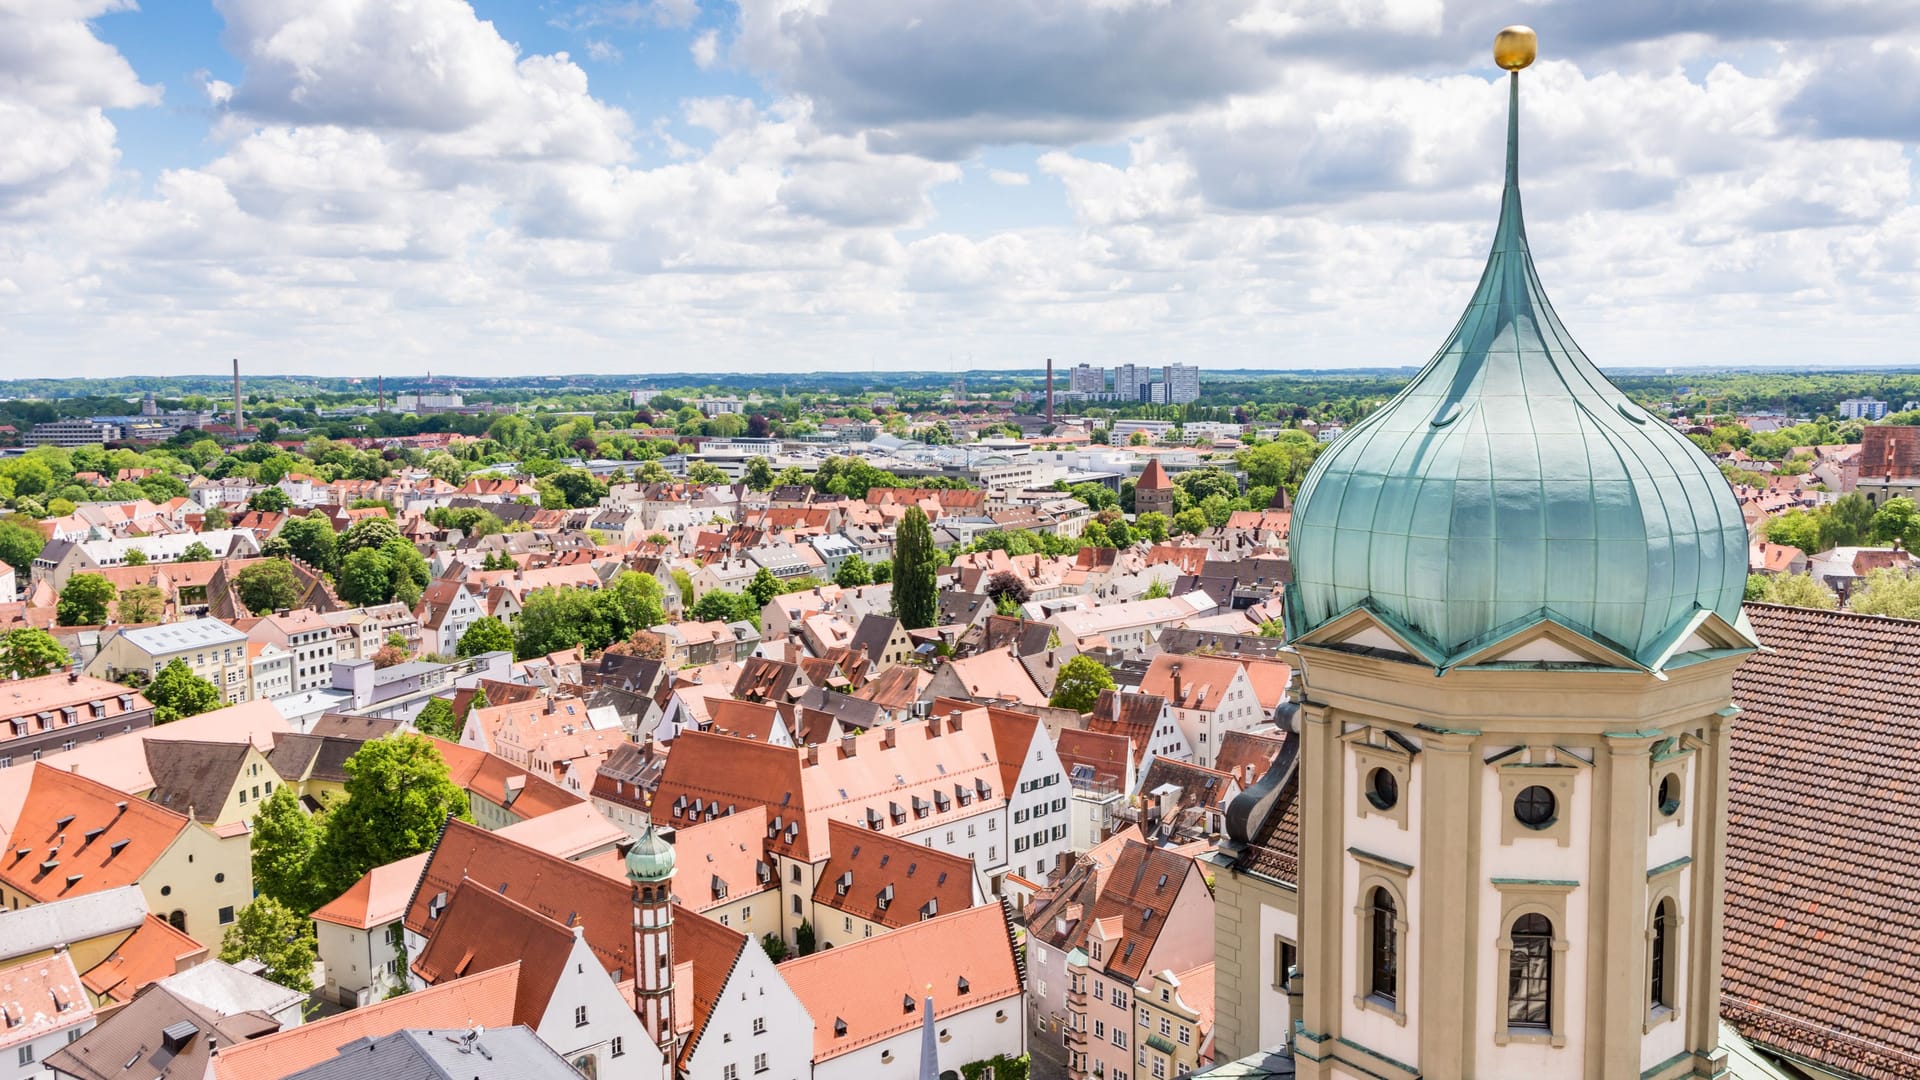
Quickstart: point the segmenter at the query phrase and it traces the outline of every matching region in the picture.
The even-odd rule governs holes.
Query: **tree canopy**
[[[68,578],[59,595],[56,611],[56,620],[60,626],[92,626],[106,624],[118,591],[111,581],[97,573],[75,573]]]
[[[224,703],[217,688],[209,681],[196,675],[184,660],[177,658],[168,662],[155,676],[144,692],[155,708],[155,724],[161,724],[211,711],[222,707]]]
[[[242,569],[234,578],[235,588],[242,603],[255,615],[265,615],[297,606],[301,596],[301,584],[290,563],[279,559],[263,559]]]
[[[907,509],[896,529],[891,592],[893,612],[905,630],[922,629],[933,626],[937,617],[936,560],[930,522],[920,507],[914,506]]]
[[[1072,658],[1062,667],[1056,680],[1055,689],[1049,703],[1052,707],[1068,709],[1078,712],[1087,712],[1092,708],[1102,690],[1113,689],[1116,685],[1111,673],[1106,667],[1090,656],[1080,655]]]
[[[315,927],[307,915],[263,894],[241,909],[224,934],[219,955],[222,962],[233,963],[253,959],[264,965],[264,978],[296,991],[309,992],[313,990],[312,971],[316,956]]]
[[[432,741],[422,734],[404,732],[365,742],[345,763],[345,803],[329,810],[324,836],[315,855],[316,876],[327,896],[338,896],[368,870],[429,849],[449,816],[472,820],[465,792],[451,781],[446,763]]]
[[[513,631],[499,618],[490,615],[480,617],[470,624],[457,643],[456,655],[462,659],[492,651],[511,651],[515,648]]]
[[[31,678],[46,675],[66,667],[71,663],[70,656],[60,642],[45,630],[28,627],[22,627],[8,631],[0,640],[0,677],[13,678]]]

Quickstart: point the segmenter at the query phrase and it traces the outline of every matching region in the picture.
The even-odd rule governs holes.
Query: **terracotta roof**
[[[1096,733],[1116,735],[1127,739],[1132,743],[1137,761],[1153,746],[1154,730],[1166,705],[1166,700],[1158,695],[1133,693],[1112,689],[1101,690],[1090,715],[1089,730]]]
[[[1285,738],[1277,734],[1257,733],[1245,731],[1227,731],[1220,739],[1213,768],[1234,778],[1243,790],[1265,775],[1285,746]]]
[[[837,820],[827,824],[832,853],[818,877],[813,897],[815,902],[872,923],[897,928],[974,906],[974,865],[971,859]]]
[[[936,1020],[995,1003],[1017,999],[1024,987],[1024,969],[1014,952],[1010,920],[1003,904],[990,904],[926,921],[783,963],[779,971],[814,1020],[813,1060],[817,1064],[921,1026],[925,987],[931,986]],[[1019,1023],[1016,1009],[1010,1004],[1008,1022]],[[911,1001],[912,1010],[905,1009],[903,998]]]
[[[398,861],[371,869],[338,897],[313,912],[314,919],[363,930],[369,929],[400,919],[428,861],[429,853],[423,852]]]
[[[41,763],[34,766],[28,794],[0,859],[0,881],[38,903],[135,883],[190,824],[186,817],[79,775]]]
[[[1136,483],[1136,491],[1143,489],[1153,490],[1171,488],[1173,485],[1164,468],[1158,458],[1151,458]]]
[[[399,1030],[418,1028],[510,1027],[521,967],[517,962],[345,1012],[238,1045],[224,1047],[213,1063],[212,1080],[275,1080],[333,1058],[341,1046],[368,1038],[377,1038]]]
[[[1069,730],[1060,731],[1056,741],[1056,751],[1067,774],[1073,779],[1075,767],[1084,767],[1091,772],[1084,779],[1092,782],[1126,787],[1131,744],[1125,736],[1090,730]]]
[[[453,893],[411,969],[431,986],[447,983],[475,974],[520,963],[512,1022],[538,1028],[556,986],[566,967],[574,940],[581,933],[576,921],[571,929],[490,888],[467,879]]]
[[[1292,676],[1292,668],[1284,661],[1243,656],[1234,658],[1247,673],[1257,698],[1269,715],[1286,699]]]
[[[68,952],[60,951],[50,956],[42,957],[0,969],[0,1051],[39,1039],[47,1035],[85,1023],[93,1018],[94,1009]]]
[[[816,749],[818,765],[807,765],[806,749],[771,746],[692,730],[676,737],[652,805],[653,820],[665,826],[683,826],[716,806],[737,810],[761,804],[782,828],[779,840],[768,847],[806,862],[820,861],[828,852],[827,820],[838,819],[862,824],[877,819],[881,831],[906,828],[917,831],[983,812],[1005,799],[1006,790],[991,722],[975,706],[956,731],[949,716],[939,712],[930,720],[880,728]]]
[[[1155,656],[1139,687],[1140,692],[1165,698],[1176,708],[1203,711],[1217,711],[1230,684],[1241,669],[1241,665],[1235,661],[1207,656],[1163,654]],[[1179,675],[1177,693],[1175,675],[1176,667]]]
[[[1243,785],[1236,786],[1234,777],[1218,770],[1167,757],[1154,757],[1139,785],[1140,794],[1149,796],[1161,786],[1171,784],[1181,789],[1175,804],[1179,810],[1199,808],[1222,810],[1230,792],[1237,793]]]
[[[555,811],[580,802],[580,798],[559,785],[492,754],[435,738],[435,745],[448,765],[451,781],[471,793],[503,806],[523,820]]]
[[[1271,880],[1297,885],[1299,880],[1300,807],[1297,775],[1285,783],[1276,799],[1276,803],[1236,864],[1236,868]]]
[[[765,807],[755,806],[676,830],[674,838],[678,876],[675,889],[676,900],[694,910],[704,912],[765,889],[778,888],[772,861],[763,857],[768,817]]]
[[[906,709],[917,699],[920,691],[932,677],[919,668],[901,664],[883,671],[855,692],[855,696],[893,710]]]
[[[755,702],[729,699],[709,698],[709,710],[710,730],[716,733],[766,743],[771,742],[773,733],[783,727],[778,711],[772,705]]]
[[[99,706],[103,720],[152,708],[150,703],[139,693],[119,684],[84,675],[73,678],[63,672],[34,678],[0,680],[0,743],[14,736],[9,720],[26,721],[29,735],[42,729],[60,727],[68,722],[63,710],[74,709],[74,720],[84,723],[93,721],[93,706]]]
[[[496,830],[500,835],[561,858],[574,859],[596,849],[608,848],[628,839],[628,834],[588,802],[582,801],[554,811],[507,825]]]
[[[120,1003],[128,1002],[146,986],[207,960],[208,948],[174,928],[160,917],[148,914],[139,926],[106,958],[84,974],[83,981],[92,994]]]
[[[1743,711],[1733,726],[1729,803],[1722,1015],[1751,1040],[1853,1075],[1875,1078],[1920,1076],[1920,997],[1913,992],[1913,972],[1920,968],[1920,904],[1912,888],[1912,868],[1920,858],[1910,810],[1920,766],[1920,699],[1896,673],[1909,670],[1920,651],[1920,621],[1750,604],[1746,610],[1765,651],[1748,657],[1734,675],[1734,699]]]
[[[1122,943],[1093,966],[1117,977],[1138,980],[1150,959],[1155,944],[1189,873],[1195,872],[1194,857],[1176,849],[1152,846],[1131,838],[1120,838],[1108,864],[1097,847],[1071,869],[1066,884],[1045,902],[1038,902],[1029,909],[1029,934],[1063,952],[1083,946],[1092,924],[1115,918]]]
[[[946,666],[961,682],[970,698],[983,701],[1011,701],[1030,706],[1045,706],[1048,702],[1046,695],[1041,692],[1030,674],[1008,648],[978,653],[974,656],[950,661]]]

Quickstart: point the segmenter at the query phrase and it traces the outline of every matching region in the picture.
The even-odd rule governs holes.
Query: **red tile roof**
[[[828,828],[832,853],[819,876],[814,893],[815,902],[868,922],[895,928],[913,924],[928,917],[953,913],[974,906],[974,865],[971,859],[841,821],[829,821]]]
[[[579,803],[581,799],[561,786],[493,754],[437,739],[435,745],[448,765],[451,781],[462,789],[504,806],[523,820],[543,815]]]
[[[1188,874],[1197,873],[1194,858],[1182,850],[1152,846],[1133,839],[1123,840],[1109,871],[1097,858],[1083,857],[1070,872],[1064,887],[1029,909],[1029,933],[1062,952],[1083,946],[1093,923],[1119,919],[1109,927],[1119,930],[1123,942],[1094,966],[1118,977],[1137,981],[1146,967],[1161,930],[1165,926]]]
[[[0,969],[0,1048],[4,1051],[65,1029],[75,1028],[93,1018],[94,1008],[68,953],[63,951]]]
[[[35,765],[28,792],[0,860],[0,881],[34,901],[45,902],[135,883],[190,824],[186,817],[74,773],[64,772],[43,763]]]
[[[919,1012],[930,985],[937,1020],[1005,1000],[1009,1023],[1020,1023],[1017,1000],[1024,987],[1024,970],[1014,951],[1010,921],[1003,904],[992,904],[933,919],[784,963],[779,971],[814,1019],[813,1059],[816,1064],[914,1029],[924,1021]],[[912,998],[913,1011],[904,1009],[903,996]],[[845,1022],[845,1035],[837,1034],[837,1023]]]
[[[577,931],[469,879],[460,885],[437,920],[431,937],[412,965],[412,970],[430,985],[439,985],[520,962],[521,969],[515,993],[513,1022],[537,1029],[546,1011],[554,989],[566,967]]]
[[[394,921],[402,916],[425,867],[429,853],[423,852],[398,861],[371,869],[338,897],[313,912],[313,919],[362,930],[370,929]]]
[[[1912,883],[1920,846],[1911,818],[1916,775],[1920,775],[1920,698],[1902,676],[1920,653],[1920,621],[1750,604],[1746,610],[1766,651],[1747,658],[1734,676],[1734,699],[1743,711],[1733,725],[1729,803],[1722,1015],[1751,1040],[1849,1074],[1873,1078],[1920,1077],[1920,996],[1914,993],[1913,973],[1920,968],[1920,903]]]
[[[137,928],[106,958],[84,974],[84,983],[93,994],[116,1003],[126,1003],[147,985],[191,967],[207,959],[209,949],[150,913]]]
[[[770,875],[763,881],[761,876],[763,863],[771,870],[771,862],[763,856],[768,816],[765,807],[755,806],[675,831],[677,877],[675,891],[677,901],[701,913],[766,889],[777,889],[778,881]],[[716,888],[716,881],[725,888]]]
[[[1241,669],[1240,664],[1232,660],[1205,656],[1162,653],[1155,656],[1147,672],[1142,678],[1139,692],[1163,697],[1176,708],[1211,712],[1217,711],[1230,684]],[[1176,694],[1176,668],[1178,677]]]
[[[1153,490],[1172,488],[1172,482],[1158,458],[1151,458],[1136,483],[1136,491],[1143,489]]]
[[[1071,777],[1076,766],[1084,766],[1091,770],[1090,782],[1124,787],[1128,781],[1127,773],[1132,747],[1126,736],[1090,730],[1067,730],[1060,731],[1056,741],[1056,751],[1066,772]]]
[[[379,1037],[409,1028],[465,1029],[480,1026],[492,1028],[512,1026],[514,1005],[521,969],[517,962],[451,982],[417,991],[225,1048],[213,1059],[212,1080],[276,1080],[333,1058],[340,1047],[361,1039]]]

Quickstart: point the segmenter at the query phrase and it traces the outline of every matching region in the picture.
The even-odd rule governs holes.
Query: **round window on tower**
[[[1660,780],[1658,791],[1658,808],[1663,817],[1672,817],[1680,807],[1681,793],[1681,784],[1677,773],[1669,773]]]
[[[1392,808],[1397,804],[1399,797],[1399,785],[1397,779],[1389,769],[1382,767],[1376,767],[1368,774],[1366,790],[1367,798],[1374,808],[1384,811]]]
[[[1549,787],[1533,785],[1520,790],[1514,801],[1514,813],[1517,820],[1530,829],[1541,830],[1551,826],[1556,819],[1557,801]]]

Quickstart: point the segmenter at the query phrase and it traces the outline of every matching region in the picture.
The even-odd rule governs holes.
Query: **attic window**
[[[915,1003],[910,995],[903,995],[903,1013],[912,1014],[915,1010]]]
[[[1131,955],[1135,948],[1136,942],[1130,941],[1126,943],[1121,962],[1124,963],[1130,960]]]
[[[715,900],[722,900],[726,898],[728,894],[728,888],[726,882],[717,875],[713,875],[711,884],[712,888],[713,896]]]
[[[109,861],[118,856],[118,854],[126,848],[131,841],[127,837],[113,842],[109,845]]]
[[[1142,923],[1143,927],[1150,924],[1155,911],[1151,908],[1147,908],[1142,910]]]
[[[920,917],[922,921],[932,918],[938,914],[938,905],[937,898],[930,898],[920,909]]]
[[[967,979],[963,976],[958,978],[957,987],[957,992],[963,995],[970,992],[970,985]]]
[[[1163,873],[1158,876],[1158,879],[1156,885],[1156,889],[1160,889],[1165,887],[1168,881],[1168,875]]]
[[[836,891],[837,895],[844,896],[849,892],[853,879],[853,875],[850,870],[842,874],[836,881]]]
[[[894,890],[892,885],[888,884],[876,894],[876,902],[879,911],[884,912],[889,908],[894,896]]]
[[[844,1019],[836,1017],[833,1025],[835,1037],[845,1037],[848,1031],[848,1025]]]
[[[56,831],[64,831],[75,819],[74,815],[69,814],[56,819],[55,826]]]
[[[432,920],[437,919],[447,905],[447,894],[444,890],[436,894],[430,901],[428,907],[428,918]]]
[[[104,827],[96,827],[85,832],[83,838],[83,843],[82,848],[86,847],[96,840],[105,832]]]
[[[902,824],[906,819],[907,814],[906,810],[897,803],[889,801],[889,815],[895,824]]]
[[[936,807],[939,811],[944,812],[950,808],[952,800],[948,797],[944,791],[935,790],[933,800]]]

